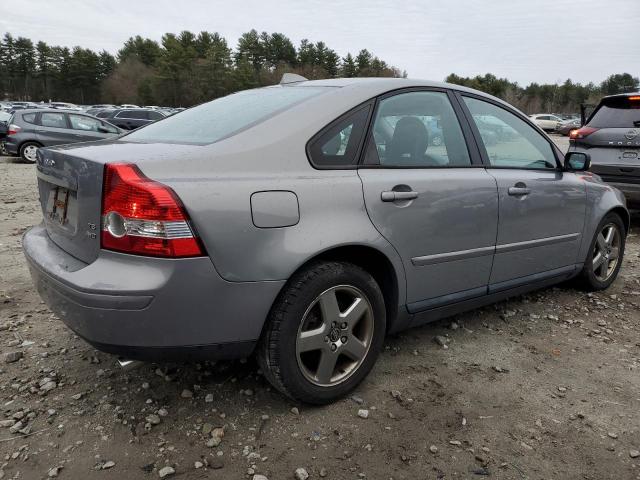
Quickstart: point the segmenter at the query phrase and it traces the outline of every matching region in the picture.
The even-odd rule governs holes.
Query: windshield
[[[604,100],[591,117],[588,122],[588,126],[596,128],[629,128],[640,127],[640,96],[636,97],[616,97]]]
[[[238,132],[261,122],[285,109],[330,90],[326,87],[277,87],[246,90],[197,106],[152,124],[123,137],[124,141],[158,142],[163,143],[182,143],[200,145],[209,144],[230,136]]]

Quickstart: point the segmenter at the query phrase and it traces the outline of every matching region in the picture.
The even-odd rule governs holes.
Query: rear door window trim
[[[479,151],[467,119],[459,105],[451,89],[439,87],[405,87],[389,91],[375,98],[375,106],[371,114],[367,128],[366,136],[363,145],[368,145],[370,138],[373,134],[373,123],[381,101],[387,98],[397,95],[410,92],[440,92],[445,93],[453,109],[461,129],[471,163],[470,165],[442,165],[434,166],[428,165],[422,166],[418,165],[414,166],[402,166],[371,164],[365,164],[366,147],[361,149],[358,165],[358,169],[423,169],[427,170],[440,169],[483,168],[485,167],[482,161]]]

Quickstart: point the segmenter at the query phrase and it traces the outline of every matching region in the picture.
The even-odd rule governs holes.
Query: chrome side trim
[[[472,258],[494,254],[495,246],[488,246],[473,249],[451,252],[411,258],[413,265],[417,266],[421,266],[437,264],[447,262]]]
[[[510,252],[524,249],[537,247],[572,241],[580,237],[582,233],[573,233],[570,234],[555,236],[521,242],[507,244],[497,245],[495,251],[496,254]]]
[[[572,241],[580,237],[581,233],[568,234],[544,238],[494,246],[481,247],[473,249],[443,253],[425,256],[414,257],[411,259],[413,266],[421,266],[430,265],[459,260],[467,259],[494,254],[511,252],[523,249],[532,248],[566,242]]]

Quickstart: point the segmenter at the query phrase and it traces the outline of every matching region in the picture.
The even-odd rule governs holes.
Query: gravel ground
[[[270,388],[252,361],[210,364],[168,365],[144,364],[135,370],[121,371],[110,356],[96,351],[75,336],[42,304],[30,281],[20,247],[21,233],[40,220],[33,166],[0,161],[0,445],[0,479],[149,479],[162,477],[188,479],[306,479],[467,479],[487,477],[501,479],[640,479],[640,328],[640,242],[632,232],[620,277],[608,291],[590,295],[566,286],[543,290],[390,337],[376,367],[352,397],[319,409],[291,403]]]

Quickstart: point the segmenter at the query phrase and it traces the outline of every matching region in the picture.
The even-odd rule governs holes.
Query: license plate
[[[56,187],[53,193],[53,198],[48,216],[50,220],[58,223],[63,226],[67,221],[67,215],[69,200],[69,190],[62,187]]]

